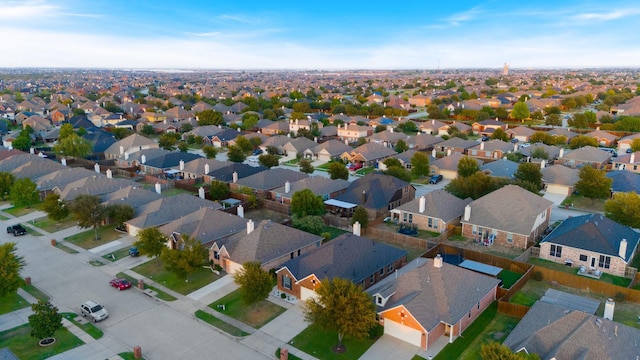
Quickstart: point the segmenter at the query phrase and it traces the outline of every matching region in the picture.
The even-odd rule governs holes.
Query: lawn
[[[0,348],[7,347],[21,360],[33,360],[46,359],[84,344],[81,340],[73,335],[65,327],[57,331],[54,336],[57,340],[54,344],[47,347],[39,347],[38,340],[30,336],[30,327],[28,323],[20,326],[0,333]]]
[[[38,210],[38,205],[35,205],[31,207],[12,207],[2,210],[2,211],[14,216],[15,217],[20,217],[24,215],[28,214],[34,211]]]
[[[245,305],[242,301],[239,288],[208,306],[215,310],[240,321],[256,329],[260,328],[284,312],[286,309],[269,301],[265,300],[249,305]],[[224,310],[218,307],[218,305],[224,305]]]
[[[236,337],[243,337],[249,335],[249,334],[223,321],[208,313],[201,310],[196,310],[195,316],[199,319],[229,334]]]
[[[126,360],[136,360],[136,359],[133,352],[126,352],[124,353],[117,354],[123,359]],[[141,360],[144,360],[144,357],[142,357]]]
[[[155,287],[145,283],[144,286],[145,289],[150,289],[156,292],[157,293],[156,298],[160,299],[164,301],[173,301],[177,300],[177,298]],[[138,286],[138,280],[135,278],[126,274],[121,272],[121,273],[116,274],[117,279],[118,278],[123,278],[129,280],[132,284],[132,286]]]
[[[506,289],[508,289],[519,280],[522,275],[508,270],[503,270],[497,275],[498,279],[502,280],[502,287]]]
[[[376,170],[374,167],[365,167],[356,171],[355,173],[360,176],[363,176],[373,172]]]
[[[62,313],[61,315],[68,320],[84,331],[95,339],[100,339],[104,335],[103,331],[90,322],[86,322],[83,324],[81,324],[74,319],[79,316],[74,313]]]
[[[25,230],[26,228],[27,233],[33,236],[43,236],[43,234],[36,230],[28,226],[24,226]]]
[[[121,259],[129,256],[129,247],[125,247],[104,255],[102,257],[112,262],[114,262]]]
[[[50,233],[54,233],[71,227],[77,224],[75,220],[70,216],[59,222],[51,220],[47,216],[36,219],[30,224],[45,231]]]
[[[344,233],[348,233],[350,231],[343,230],[338,228],[327,226],[326,226],[322,229],[322,233],[327,232],[330,234],[330,238],[328,239],[333,239],[339,236]]]
[[[497,313],[497,302],[493,302],[462,334],[462,336],[458,337],[453,343],[447,344],[434,359],[437,360],[460,359],[462,355],[477,339],[481,339],[481,336],[486,328],[491,324],[496,317]],[[479,352],[479,347],[475,351]]]
[[[536,258],[530,258],[528,262],[535,265],[548,268],[567,273],[573,274],[575,275],[579,269],[576,267],[569,267],[563,264],[553,262],[548,260]],[[628,287],[631,282],[631,279],[627,279],[623,277],[614,276],[609,274],[603,273],[599,280],[608,283],[624,287]]]
[[[64,238],[64,240],[74,244],[88,250],[89,249],[111,242],[120,238],[122,234],[117,232],[114,228],[117,225],[113,224],[112,224],[98,228],[98,240],[95,239],[95,230],[92,228],[87,230],[68,237]]]
[[[301,360],[300,358],[290,353],[288,355],[288,359],[291,360]],[[275,355],[276,359],[280,359],[280,354],[281,350],[282,349],[278,348],[275,353]]]
[[[343,360],[360,358],[373,344],[375,340],[370,338],[358,339],[354,339],[346,337],[343,340],[343,344],[346,348],[346,352],[341,354],[335,353],[331,350],[333,346],[337,345],[338,341],[337,332],[324,330],[313,323],[291,340],[289,344],[306,353],[322,360],[331,360],[336,359]]]
[[[587,210],[591,212],[604,212],[604,204],[606,200],[602,199],[592,199],[576,195],[571,195],[566,197],[562,204],[563,205],[568,205],[578,209],[582,209]]]
[[[481,346],[489,342],[494,341],[502,343],[515,327],[520,320],[519,318],[505,315],[497,312],[494,318],[486,327],[468,346],[461,355],[459,359],[466,360],[482,360],[479,354],[480,354]]]
[[[168,288],[181,294],[186,295],[220,278],[220,276],[212,272],[210,268],[200,268],[190,275],[187,281],[182,277],[165,269],[163,262],[159,259],[153,259],[132,269],[134,271]]]
[[[59,242],[57,242],[55,246],[55,247],[60,249],[66,252],[71,254],[75,254],[79,252]]]
[[[29,307],[30,306],[29,302],[24,299],[16,293],[11,293],[3,297],[0,297],[0,315],[6,314],[20,309]]]

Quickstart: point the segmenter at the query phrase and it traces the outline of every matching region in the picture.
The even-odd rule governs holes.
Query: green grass
[[[189,274],[188,282],[182,277],[165,269],[161,259],[154,259],[131,269],[134,271],[154,281],[159,284],[179,293],[185,295],[190,293],[220,278],[220,276],[215,274],[208,268],[199,268],[190,275]]]
[[[33,236],[39,236],[37,237],[43,236],[43,234],[36,230],[28,226],[24,226],[25,230],[26,228],[27,233]]]
[[[348,233],[348,231],[333,227],[327,226],[326,226],[322,229],[322,233],[327,232],[330,234],[330,239],[333,239],[339,236],[344,233]]]
[[[604,212],[604,204],[606,200],[602,199],[592,199],[577,195],[571,195],[566,197],[562,204],[563,205],[568,205],[578,209],[582,209],[587,210],[593,212]]]
[[[55,247],[60,249],[66,252],[71,254],[75,254],[79,252],[59,242],[57,242],[55,246]]]
[[[136,360],[136,359],[133,352],[126,352],[122,353],[119,353],[118,356],[119,356],[125,360]],[[142,357],[141,360],[144,360],[144,357]]]
[[[460,360],[482,360],[480,354],[481,346],[489,342],[494,341],[502,343],[515,327],[520,320],[516,317],[508,316],[500,313],[496,313],[495,317],[473,341],[469,345],[460,356]]]
[[[249,335],[249,334],[240,329],[237,328],[227,323],[208,313],[201,310],[196,310],[195,316],[199,319],[229,334],[236,337],[243,337]]]
[[[288,359],[291,360],[302,360],[302,359],[290,353],[288,355]],[[280,359],[280,354],[281,350],[282,349],[278,348],[275,353],[275,357],[278,359]]]
[[[16,293],[11,293],[3,297],[0,297],[0,315],[6,314],[21,309],[29,307],[31,304]]]
[[[80,339],[76,337],[65,328],[63,328],[55,333],[56,342],[52,345],[45,347],[38,346],[38,340],[30,336],[30,327],[28,323],[20,326],[0,333],[0,348],[7,347],[21,360],[35,360],[46,359],[84,344]]]
[[[175,188],[169,188],[171,189],[162,190],[162,191],[161,195],[166,197],[170,196],[174,196],[180,194],[192,194],[192,192],[187,191],[187,190]],[[155,191],[154,189],[151,190]]]
[[[2,211],[7,213],[15,217],[20,217],[24,215],[28,214],[34,211],[38,210],[39,204],[36,204],[30,207],[12,207],[2,210]]]
[[[530,258],[528,262],[535,265],[552,269],[559,271],[576,275],[578,270],[578,267],[570,267],[563,264],[553,262],[548,260],[536,258]],[[624,287],[628,287],[631,282],[631,279],[627,279],[623,277],[616,276],[609,274],[603,273],[599,280],[608,283]]]
[[[120,238],[122,234],[119,233],[114,229],[116,225],[114,224],[109,225],[98,228],[98,240],[95,239],[95,230],[92,228],[88,230],[81,232],[71,236],[64,238],[64,240],[74,244],[87,250],[110,242],[116,240]]]
[[[30,224],[45,231],[50,233],[54,233],[71,227],[76,225],[76,221],[70,216],[59,222],[54,221],[45,216],[37,219]]]
[[[522,275],[508,270],[503,270],[497,275],[498,279],[502,280],[503,284],[502,285],[503,288],[508,289],[519,280]]]
[[[337,332],[324,330],[313,323],[291,340],[289,344],[306,353],[322,360],[334,360],[359,359],[376,340],[368,338],[362,339],[355,339],[344,337],[343,344],[346,348],[346,352],[341,354],[334,353],[331,348],[338,343]]]
[[[376,170],[373,166],[369,166],[371,167],[364,167],[360,169],[355,172],[358,175],[363,176],[373,172]]]
[[[21,288],[34,297],[41,300],[49,300],[49,296],[44,293],[34,286],[32,285],[27,285],[24,282]]]
[[[1,214],[0,215],[0,220],[9,220],[9,218]]]
[[[473,342],[482,334],[484,330],[493,320],[496,316],[497,312],[497,302],[493,302],[462,334],[463,335],[459,337],[452,343],[446,345],[434,359],[438,360],[459,359],[465,350],[470,347]]]
[[[329,166],[331,163],[332,162],[328,162],[317,166],[315,166],[315,170],[326,171],[328,171],[329,167]]]
[[[260,328],[284,312],[287,309],[266,300],[263,300],[253,304],[248,305],[244,304],[241,297],[239,288],[208,306],[209,307],[228,316],[240,321],[256,329]],[[218,308],[218,305],[225,305],[225,310]]]
[[[173,301],[177,300],[177,298],[165,292],[158,288],[145,283],[145,288],[151,289],[157,293],[156,297],[164,301]],[[128,280],[132,283],[132,287],[137,287],[138,285],[138,279],[137,279],[122,272],[121,272],[116,275],[117,278],[123,278]]]
[[[101,257],[112,262],[114,262],[121,259],[129,256],[129,247],[125,247],[120,249],[104,255]]]
[[[74,324],[92,337],[96,340],[102,338],[104,334],[102,330],[97,327],[92,323],[88,322],[81,324],[74,319],[79,315],[72,313],[62,313],[61,315],[68,320]]]

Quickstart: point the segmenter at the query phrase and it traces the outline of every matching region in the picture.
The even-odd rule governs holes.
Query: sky
[[[185,0],[0,0],[0,34],[3,44],[0,54],[0,67],[111,68],[140,69],[218,69],[243,70],[282,69],[331,70],[354,69],[423,69],[500,68],[507,62],[512,69],[640,67],[640,1],[594,0],[464,1],[407,0],[398,2],[377,0],[268,1]]]

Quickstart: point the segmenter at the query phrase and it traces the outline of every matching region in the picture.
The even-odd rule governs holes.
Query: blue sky
[[[481,2],[420,0],[410,1],[265,1],[187,0],[179,1],[143,0],[0,0],[0,31],[4,44],[0,59],[0,67],[192,68],[213,69],[400,69],[499,68],[506,62],[513,68],[640,67],[640,1],[488,1]]]

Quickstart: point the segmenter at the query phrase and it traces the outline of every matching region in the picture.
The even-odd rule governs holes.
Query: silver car
[[[106,319],[109,315],[107,310],[103,306],[96,302],[91,300],[89,300],[84,302],[81,306],[81,313],[83,317],[89,316],[96,322]]]

